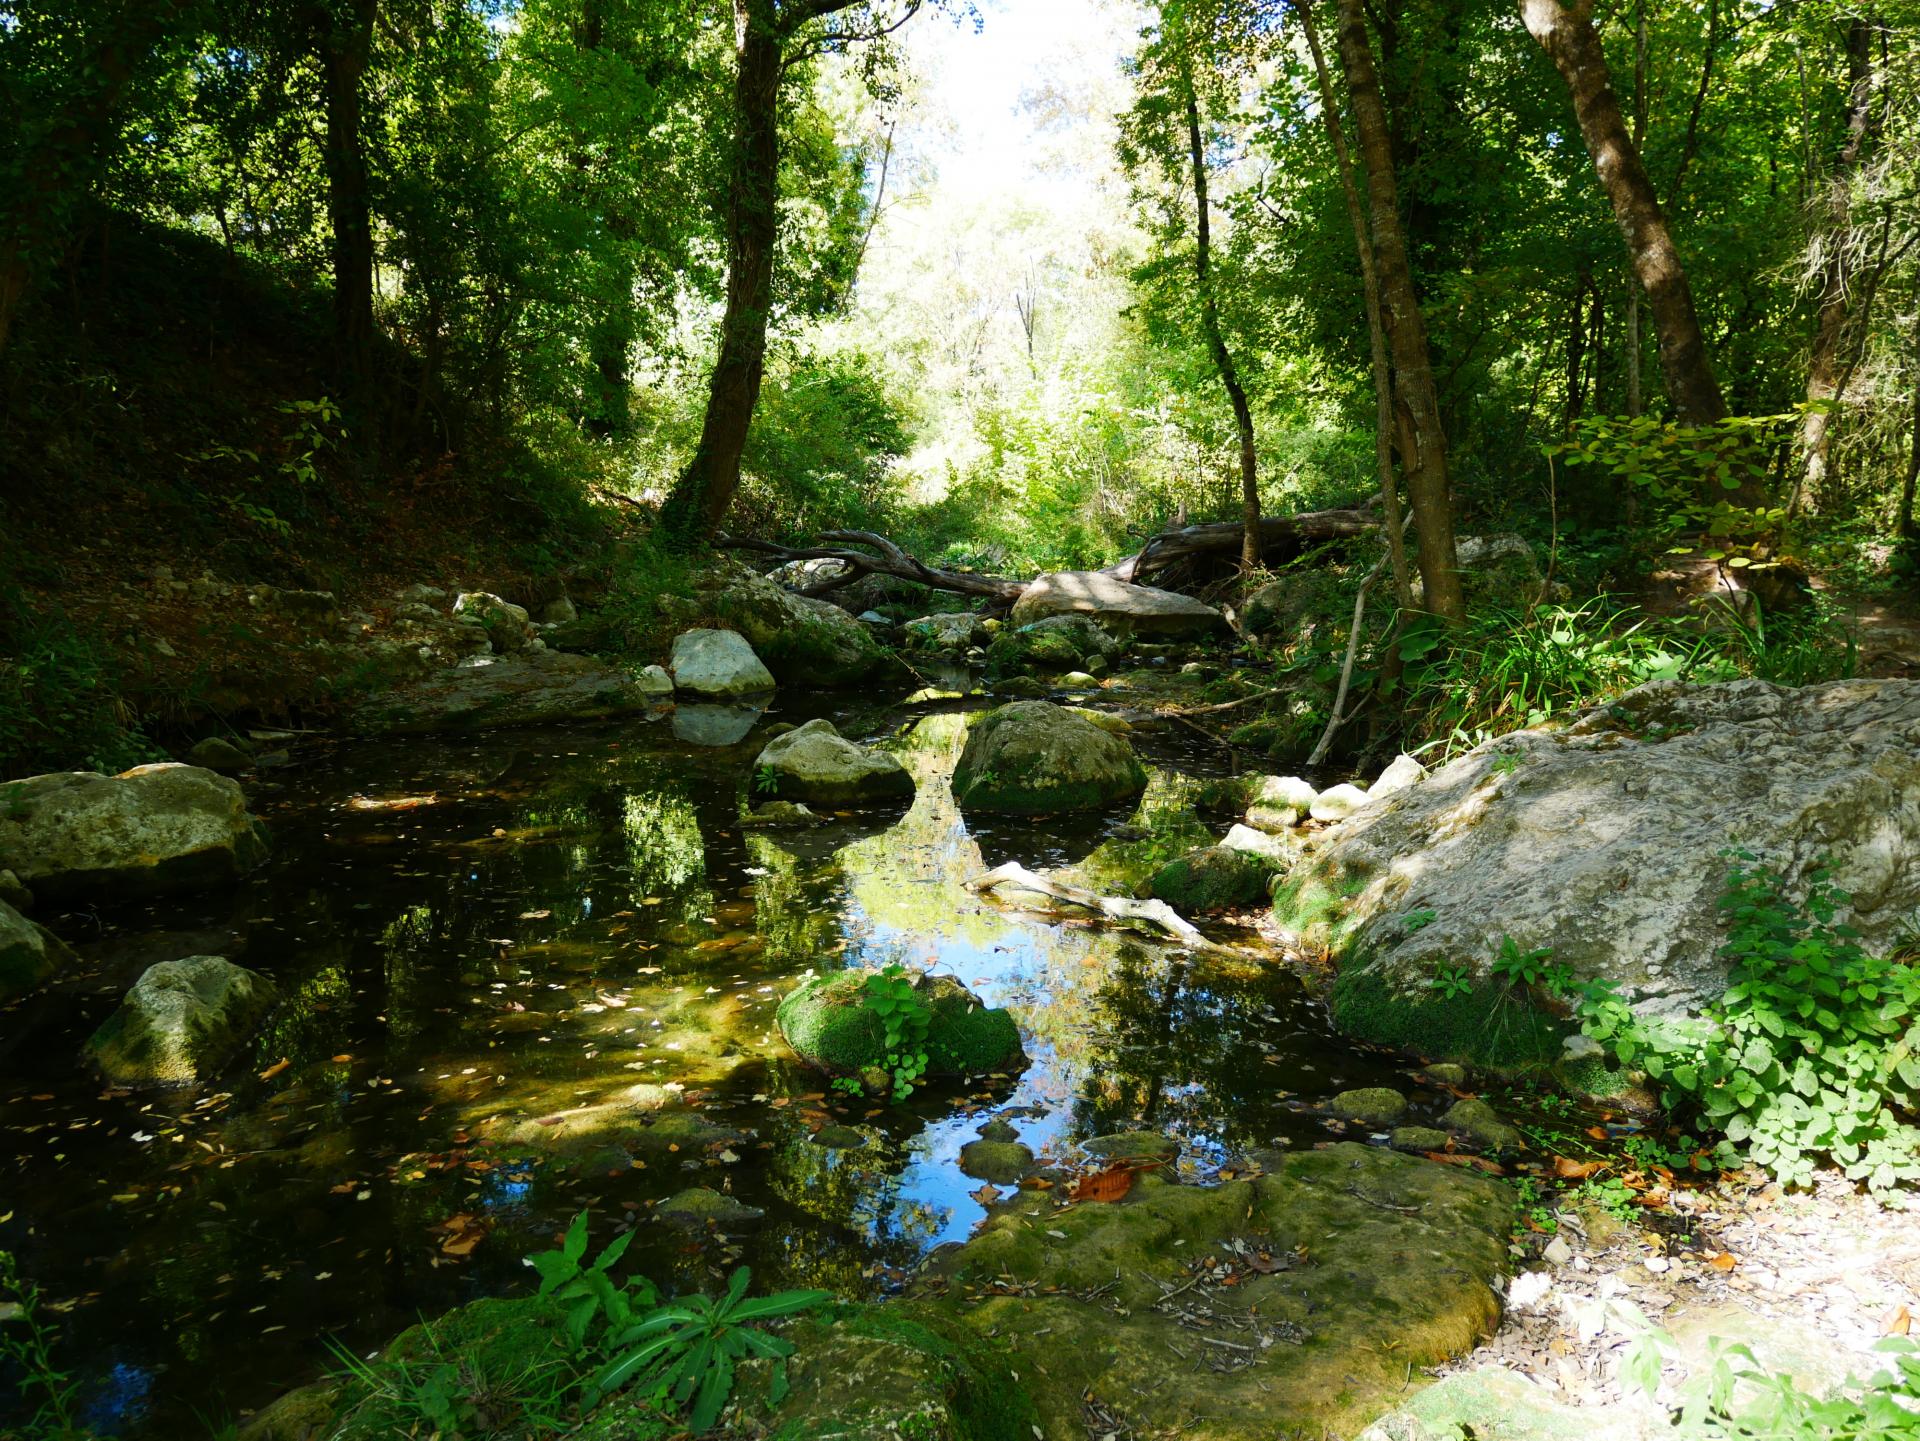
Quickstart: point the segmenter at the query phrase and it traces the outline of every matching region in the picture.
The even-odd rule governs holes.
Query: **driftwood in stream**
[[[1206,555],[1230,561],[1239,555],[1244,528],[1238,521],[1197,524],[1156,534],[1136,553],[1107,568],[1105,573],[1123,581],[1139,583],[1143,577],[1185,559]],[[1368,509],[1333,509],[1286,516],[1263,517],[1260,526],[1263,558],[1272,551],[1296,551],[1309,543],[1362,536],[1379,528],[1378,514]]]
[[[744,549],[775,556],[783,561],[834,560],[844,563],[845,570],[799,590],[803,594],[816,597],[848,585],[868,574],[881,574],[915,582],[932,588],[983,597],[1001,606],[1011,605],[1026,588],[1029,582],[968,572],[936,569],[921,562],[884,537],[866,530],[824,531],[819,539],[842,545],[795,548],[757,539],[719,534],[713,542],[716,549]]]
[[[967,882],[967,889],[986,893],[1003,886],[1032,895],[1043,896],[1073,909],[1086,911],[1118,921],[1147,923],[1180,945],[1204,952],[1232,953],[1232,949],[1207,939],[1198,929],[1178,915],[1166,902],[1158,900],[1141,901],[1102,895],[1040,875],[1015,862],[1009,862]]]

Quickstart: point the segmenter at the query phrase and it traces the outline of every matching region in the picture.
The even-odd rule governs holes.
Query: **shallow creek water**
[[[423,1315],[530,1284],[521,1259],[590,1207],[599,1239],[637,1223],[630,1261],[670,1287],[695,1285],[743,1260],[764,1288],[807,1284],[865,1297],[896,1287],[934,1246],[963,1239],[984,1212],[956,1156],[988,1118],[1008,1118],[1042,1159],[1072,1160],[1075,1139],[1145,1125],[1181,1136],[1195,1181],[1247,1148],[1323,1141],[1329,1129],[1312,1104],[1353,1085],[1406,1084],[1403,1064],[1344,1042],[1277,957],[1195,959],[1138,937],[999,909],[964,890],[965,879],[1004,860],[1063,867],[1109,891],[1133,884],[1145,865],[1207,839],[1182,794],[1230,759],[1197,738],[1143,729],[1134,739],[1155,773],[1141,809],[1088,819],[969,823],[945,784],[964,738],[965,714],[819,696],[778,708],[768,720],[831,714],[848,735],[896,747],[921,782],[912,808],[848,815],[809,833],[742,830],[762,728],[730,745],[692,746],[660,722],[322,745],[248,786],[276,841],[272,863],[232,893],[50,919],[89,964],[14,1018],[0,1056],[0,1242],[44,1290],[68,1366],[85,1379],[88,1423],[127,1436],[190,1436],[324,1370],[330,1342],[365,1353]],[[1019,1076],[923,1091],[904,1107],[839,1100],[792,1058],[772,1025],[777,1000],[809,970],[894,963],[943,969],[1018,1016],[1033,1063]],[[158,1095],[105,1092],[78,1064],[78,1045],[148,963],[201,952],[225,955],[274,978],[285,1003],[216,1088]],[[652,1218],[652,1206],[694,1184],[726,1192],[767,1215],[726,1235],[679,1231]],[[812,1139],[825,1122],[859,1128],[866,1144],[830,1150]]]

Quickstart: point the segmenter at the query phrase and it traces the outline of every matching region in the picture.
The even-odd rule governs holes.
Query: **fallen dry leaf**
[[[1602,1161],[1578,1161],[1562,1156],[1554,1156],[1553,1161],[1553,1173],[1558,1179],[1573,1180],[1585,1179],[1605,1167]]]
[[[1713,1254],[1707,1257],[1708,1264],[1723,1272],[1730,1272],[1735,1269],[1738,1264],[1737,1258],[1730,1253],[1722,1251]]]
[[[269,1080],[288,1070],[292,1064],[290,1059],[284,1058],[259,1073],[259,1078],[264,1081]]]
[[[1881,1319],[1881,1335],[1886,1336],[1906,1336],[1912,1333],[1912,1317],[1909,1309],[1904,1303],[1896,1306]]]

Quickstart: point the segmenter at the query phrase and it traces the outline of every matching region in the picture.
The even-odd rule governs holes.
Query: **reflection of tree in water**
[[[1212,1137],[1229,1146],[1266,1144],[1273,1138],[1263,1121],[1296,1078],[1288,1067],[1270,1062],[1283,1013],[1298,1000],[1299,983],[1275,967],[1237,964],[1211,957],[1201,964],[1184,955],[1157,954],[1143,947],[1123,944],[1102,988],[1090,998],[1093,1012],[1081,1093],[1075,1104],[1075,1125],[1086,1135],[1138,1126]]]
[[[765,835],[748,835],[746,842],[752,865],[762,873],[754,878],[755,925],[764,946],[765,963],[773,970],[790,971],[822,966],[841,938],[840,916],[833,900],[839,888],[839,867],[832,862],[808,868],[796,855]]]
[[[693,805],[683,796],[665,790],[627,793],[621,799],[621,825],[627,848],[628,863],[636,885],[648,893],[679,890],[706,875],[706,859],[700,827]]]
[[[939,1230],[941,1218],[922,1203],[903,1200],[899,1189],[911,1138],[880,1131],[863,1148],[833,1149],[817,1144],[805,1126],[797,1123],[783,1127],[768,1155],[769,1223],[782,1226],[779,1267],[784,1285],[820,1286],[848,1296],[872,1291],[869,1267],[907,1268],[915,1265]]]

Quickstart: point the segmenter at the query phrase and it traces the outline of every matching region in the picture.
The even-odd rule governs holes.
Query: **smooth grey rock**
[[[1277,871],[1285,871],[1296,863],[1302,853],[1302,845],[1288,833],[1270,833],[1243,824],[1235,823],[1220,843],[1226,848],[1254,856],[1269,864]]]
[[[904,638],[909,646],[935,652],[953,652],[965,650],[981,632],[979,617],[969,612],[960,612],[924,616],[906,623],[902,630]]]
[[[248,752],[224,737],[209,736],[195,743],[186,756],[187,763],[223,774],[237,773],[252,767],[252,758]]]
[[[632,682],[641,693],[651,696],[662,697],[671,695],[674,690],[673,680],[665,668],[657,664],[650,664],[632,676]]]
[[[231,881],[263,861],[267,852],[264,830],[248,811],[239,785],[204,768],[170,763],[142,766],[111,777],[91,772],[60,772],[0,784],[0,866],[10,870],[43,902],[98,901],[196,888]]]
[[[731,630],[697,629],[682,633],[673,642],[670,674],[677,690],[714,699],[729,700],[750,696],[761,696],[775,688],[773,676],[744,637]]]
[[[1188,636],[1216,633],[1228,629],[1224,616],[1216,609],[1190,597],[1173,592],[1127,583],[1098,571],[1073,571],[1045,574],[1030,583],[1013,606],[1009,619],[1017,627],[1052,615],[1075,614],[1095,616],[1109,628],[1128,634]]]
[[[541,608],[538,620],[544,624],[563,624],[576,621],[579,617],[577,608],[569,597],[562,595],[550,601]]]
[[[897,758],[885,752],[866,750],[840,736],[829,720],[815,719],[770,741],[755,760],[756,784],[762,774],[771,774],[778,782],[774,792],[779,798],[832,807],[873,803],[913,796],[915,785],[911,774]]]
[[[718,1228],[723,1229],[751,1224],[762,1220],[766,1212],[703,1186],[682,1191],[656,1207],[654,1214],[663,1221],[690,1229]]]
[[[1336,822],[1344,820],[1366,805],[1370,798],[1367,792],[1351,784],[1341,783],[1320,792],[1310,807],[1309,813],[1313,819],[1324,822]]]
[[[8,1002],[41,986],[63,966],[73,962],[74,956],[70,949],[50,932],[25,917],[5,899],[0,899],[0,1003]]]
[[[135,1087],[187,1084],[214,1076],[239,1049],[275,1001],[276,989],[268,979],[216,956],[195,956],[153,965],[137,981],[120,1006],[86,1042],[87,1054],[109,1083]]]
[[[1378,799],[1407,789],[1426,776],[1426,769],[1416,758],[1402,753],[1391,763],[1367,790],[1366,794],[1371,799]]]
[[[1417,995],[1437,966],[1489,961],[1506,935],[1522,949],[1546,948],[1579,978],[1606,978],[1625,988],[1646,1013],[1686,1013],[1718,999],[1726,987],[1724,891],[1729,841],[1744,843],[1781,876],[1787,895],[1804,896],[1809,872],[1830,857],[1836,884],[1852,898],[1835,919],[1856,927],[1867,950],[1885,950],[1920,907],[1920,680],[1852,680],[1795,688],[1745,680],[1710,685],[1654,681],[1559,728],[1522,731],[1473,749],[1388,803],[1369,807],[1338,827],[1288,880],[1290,889],[1341,898],[1339,906],[1306,926],[1307,938],[1325,944],[1339,927],[1340,959],[1361,956],[1395,990]],[[1413,910],[1434,912],[1430,923],[1409,931],[1401,918]]]

